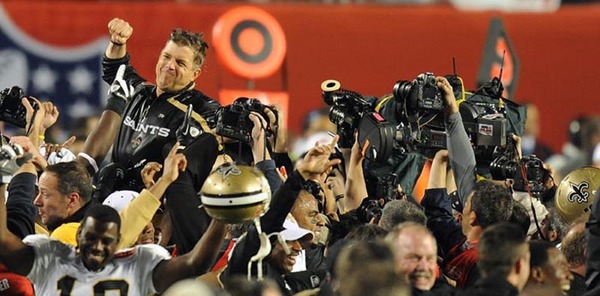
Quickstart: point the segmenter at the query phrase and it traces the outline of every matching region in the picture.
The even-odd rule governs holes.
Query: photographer
[[[452,214],[452,201],[444,191],[439,194],[426,194],[420,203],[424,206],[428,220],[427,225],[432,231],[440,247],[440,252],[443,258],[442,269],[445,275],[456,283],[456,288],[472,287],[479,278],[479,272],[476,265],[477,261],[477,242],[486,227],[509,220],[513,210],[513,200],[510,192],[507,188],[488,181],[476,182],[475,167],[475,156],[464,128],[452,87],[444,77],[436,77],[436,85],[443,93],[446,106],[446,125],[448,149],[448,155],[457,185],[458,195],[463,206],[461,226],[457,223]],[[432,168],[432,172],[439,169]]]
[[[272,192],[276,191],[282,183],[282,182],[276,169],[275,161],[271,159],[271,152],[267,149],[265,127],[267,124],[266,120],[259,114],[255,112],[249,113],[249,118],[254,125],[252,129],[252,142],[250,143],[254,162],[254,165],[263,172],[268,181]],[[271,109],[265,108],[266,114],[272,113]]]
[[[467,134],[465,130],[459,109],[452,87],[446,78],[442,77],[436,77],[436,82],[439,89],[443,92],[445,101],[445,125],[447,136],[447,145],[450,164],[454,175],[459,198],[462,205],[465,205],[467,197],[471,193],[476,182],[476,160]]]

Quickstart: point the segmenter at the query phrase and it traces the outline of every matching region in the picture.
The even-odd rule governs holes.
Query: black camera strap
[[[38,108],[34,108],[34,111],[29,123],[29,126],[26,132],[26,135],[29,136],[31,132],[36,115],[37,117]]]

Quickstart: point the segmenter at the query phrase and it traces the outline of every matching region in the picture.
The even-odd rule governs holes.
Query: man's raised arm
[[[0,262],[4,263],[9,270],[13,272],[24,276],[28,274],[33,265],[34,257],[34,253],[33,248],[24,244],[21,239],[8,230],[7,223],[7,213],[4,194],[5,190],[5,186],[0,186],[0,251]]]
[[[448,152],[452,171],[453,171],[460,200],[463,205],[465,204],[467,197],[472,191],[476,182],[476,159],[467,134],[464,128],[458,105],[455,98],[452,87],[445,77],[436,77],[436,81],[437,85],[444,94],[446,105],[446,115],[445,123],[447,135],[447,140]]]

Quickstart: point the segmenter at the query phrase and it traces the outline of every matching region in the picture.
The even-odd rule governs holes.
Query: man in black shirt
[[[109,100],[106,109],[114,112],[121,121],[112,150],[111,160],[123,173],[123,181],[116,184],[115,190],[128,189],[139,191],[144,187],[139,174],[146,163],[153,161],[161,163],[179,135],[176,130],[183,124],[188,106],[192,106],[190,129],[187,134],[188,139],[192,138],[183,149],[188,161],[187,168],[169,188],[166,193],[167,207],[171,217],[173,236],[179,254],[184,254],[191,250],[208,226],[210,219],[202,208],[197,194],[209,173],[218,154],[219,145],[211,130],[214,126],[215,111],[219,106],[218,102],[195,89],[195,81],[199,76],[208,46],[200,34],[177,29],[172,31],[171,35],[160,55],[156,67],[156,85],[151,84],[141,77],[130,64],[126,48],[126,43],[133,33],[133,28],[124,20],[116,18],[108,23],[110,41],[103,59],[103,79],[110,84],[115,79],[119,65],[126,65],[123,78],[127,85],[129,95],[123,100]]]

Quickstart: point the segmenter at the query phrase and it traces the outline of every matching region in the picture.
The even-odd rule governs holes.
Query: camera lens
[[[393,89],[393,93],[395,100],[400,101],[404,101],[410,93],[412,88],[412,83],[409,81],[404,80],[400,80],[395,84]]]
[[[372,198],[364,199],[357,211],[358,218],[364,223],[368,223],[373,220],[378,221],[382,214],[382,209],[377,200]]]
[[[332,106],[334,107],[331,107],[329,114],[330,121],[334,123],[339,124],[343,122],[345,117],[345,112],[341,108],[337,106]]]
[[[490,172],[492,176],[492,179],[497,180],[503,180],[509,178],[514,178],[516,172],[519,165],[514,161],[505,156],[500,156],[492,161],[490,165]]]

